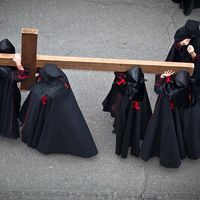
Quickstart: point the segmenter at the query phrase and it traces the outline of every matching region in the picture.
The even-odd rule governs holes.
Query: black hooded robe
[[[183,89],[179,88],[175,88],[173,82],[169,78],[161,79],[159,74],[158,76],[157,74],[155,84],[155,90],[159,95],[155,107],[153,114],[150,120],[145,133],[145,137],[142,144],[141,149],[141,158],[146,161],[152,157],[156,156],[160,158],[160,164],[166,167],[170,167],[175,168],[179,167],[181,163],[181,159],[186,157],[185,147],[183,137],[182,123],[178,106],[176,105],[176,101],[172,97],[177,93]],[[187,98],[185,101],[187,102]]]
[[[71,89],[67,78],[61,70],[54,65],[49,64],[40,70],[41,80],[35,83],[32,87],[27,101],[25,101],[27,109],[26,113],[23,109],[24,120],[22,128],[22,141],[26,143],[29,147],[35,148],[42,153],[46,154],[49,153],[57,153],[70,154],[82,157],[90,157],[96,155],[98,152],[91,134],[77,103]]]
[[[21,94],[19,89],[17,85],[17,83],[22,81],[26,78],[28,77],[27,71],[20,71],[13,67],[2,66],[1,68],[0,66],[0,135],[11,138],[16,138],[20,137],[19,130],[18,118],[20,106],[21,98]],[[15,49],[11,42],[7,39],[3,39],[5,40],[0,41],[0,53],[15,53]]]
[[[193,72],[192,77],[195,81],[196,85],[199,90],[200,86],[200,35],[199,35],[195,37],[195,41],[194,48],[196,55],[196,56],[193,60],[194,64],[194,68]],[[200,92],[199,93],[200,95]]]
[[[128,154],[129,146],[131,149],[131,154],[138,157],[140,153],[140,141],[143,139],[146,127],[150,118],[152,113],[149,100],[144,81],[144,75],[139,67],[135,67],[126,72],[127,82],[125,87],[125,91],[120,102],[119,108],[116,114],[114,126],[116,135],[116,149],[115,151],[117,155],[121,155],[121,157],[126,158]],[[138,77],[134,78],[134,75]]]
[[[187,38],[191,38],[189,45],[191,45],[195,46],[198,38],[200,35],[200,30],[199,28],[200,22],[195,20],[187,20],[186,24],[182,27],[177,30],[174,36],[174,43],[171,48],[166,58],[166,61],[177,62],[193,62],[193,60],[191,56],[188,52],[187,50],[187,46],[182,46],[178,43],[181,41]]]
[[[200,57],[198,54],[194,62],[195,66],[192,77],[194,80],[195,86],[192,88],[196,88],[193,91],[195,98],[195,103],[191,104],[188,108],[184,109],[183,114],[183,132],[184,140],[187,152],[187,156],[191,159],[196,159],[200,158],[200,125],[199,121],[200,117],[200,88]]]
[[[124,91],[124,86],[126,85],[125,74],[121,72],[115,72],[115,78],[113,82],[112,86],[108,94],[105,99],[104,99],[102,103],[103,107],[103,111],[108,112],[110,112],[111,116],[114,117],[118,109],[120,101],[123,95]]]
[[[192,159],[196,159],[200,158],[200,121],[199,123],[200,115],[200,100],[193,105],[192,105],[188,108],[184,109],[183,118],[184,121],[183,126],[183,133],[184,141],[186,148],[188,158]]]

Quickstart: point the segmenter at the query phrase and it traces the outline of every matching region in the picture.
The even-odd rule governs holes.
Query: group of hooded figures
[[[22,81],[28,78],[28,71],[25,67],[23,71],[16,68],[10,67],[0,67],[0,135],[5,137],[16,138],[20,137],[21,132],[21,140],[31,147],[36,149],[40,152],[45,154],[52,153],[72,154],[73,155],[83,157],[90,157],[96,155],[98,151],[95,144],[89,129],[74,96],[74,95],[67,78],[63,71],[59,69],[56,65],[48,64],[38,70],[38,75],[34,84],[31,86],[29,94],[21,108],[20,107],[21,95],[17,83]],[[15,53],[15,49],[11,42],[7,39],[5,39],[0,42],[0,53]],[[21,126],[19,129],[19,123]]]
[[[188,20],[185,25],[176,31],[174,39],[175,40],[165,61],[186,62],[193,62],[195,67],[192,76],[186,70],[181,70],[174,74],[169,71],[155,76],[155,81],[154,90],[158,95],[153,114],[152,112],[145,84],[144,75],[141,68],[136,66],[124,73],[120,72],[115,72],[115,77],[111,89],[103,102],[103,110],[110,113],[114,118],[113,131],[116,135],[116,154],[124,158],[128,157],[128,152],[136,157],[140,157],[146,161],[153,157],[159,157],[161,166],[176,168],[180,166],[181,160],[187,157],[191,159],[196,159],[200,158],[200,125],[199,121],[200,117],[200,22],[193,20]]]
[[[200,116],[200,97],[199,93],[200,71],[200,35],[199,22],[194,20],[188,20],[184,26],[177,30],[175,37],[175,41],[167,57],[166,61],[189,62],[194,62],[195,66],[192,76],[186,71],[181,70],[175,74],[165,73],[161,75],[156,75],[155,79],[155,91],[158,95],[153,115],[145,83],[144,75],[140,67],[134,66],[126,72],[115,72],[115,78],[110,91],[103,102],[103,110],[111,113],[114,118],[113,131],[116,135],[116,153],[122,157],[126,158],[130,149],[131,154],[146,160],[157,155],[160,159],[160,164],[166,167],[178,167],[181,163],[181,159],[188,157],[192,159],[198,159],[200,156],[200,123],[198,123]],[[97,155],[98,151],[86,122],[77,103],[65,73],[55,65],[48,64],[38,69],[35,83],[31,86],[29,94],[20,108],[21,95],[17,83],[27,79],[29,74],[27,69],[20,70],[17,68],[4,66],[0,68],[0,135],[5,137],[16,138],[21,137],[21,140],[29,146],[36,149],[43,154],[56,153],[70,154],[82,157],[89,157]],[[0,53],[15,53],[15,48],[7,38],[0,42]]]

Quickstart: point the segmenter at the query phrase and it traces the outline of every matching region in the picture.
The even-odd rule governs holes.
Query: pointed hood
[[[144,80],[144,75],[141,68],[137,66],[136,66],[132,68],[127,71],[127,78],[129,81],[133,81],[137,83],[143,82]]]
[[[187,20],[186,24],[182,27],[177,30],[174,37],[175,41],[181,41],[187,38],[191,38],[198,34],[200,34],[200,22],[195,20]]]
[[[184,87],[188,86],[190,77],[189,72],[182,70],[179,71],[179,73],[178,71],[174,77],[174,80],[173,80],[176,86],[180,87]]]
[[[11,53],[9,54],[15,53],[15,48],[11,42],[7,39],[3,39],[5,40],[0,41],[0,53]]]
[[[39,74],[41,78],[41,80],[42,81],[38,82],[31,87],[31,90],[34,94],[39,95],[46,95],[54,99],[61,100],[67,98],[70,92],[70,86],[67,78],[62,70],[59,69],[56,65],[52,64],[46,64],[44,67],[39,69]]]

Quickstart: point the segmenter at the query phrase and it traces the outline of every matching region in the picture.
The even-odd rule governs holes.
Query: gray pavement
[[[79,71],[65,70],[80,107],[91,131],[99,151],[96,157],[89,159],[82,159],[78,157],[67,155],[43,155],[17,140],[13,140],[0,137],[0,200],[23,199],[31,200],[36,199],[62,200],[66,199],[75,200],[105,200],[109,199],[130,200],[143,200],[166,199],[183,200],[200,199],[200,160],[192,160],[186,159],[182,161],[182,165],[177,169],[167,169],[160,166],[157,157],[145,162],[132,156],[123,159],[114,154],[115,144],[115,136],[111,133],[113,120],[108,113],[103,113],[101,103],[109,90],[113,79],[113,72]],[[173,40],[173,36],[176,29],[185,23],[187,19],[200,19],[200,9],[194,10],[188,18],[184,16],[178,5],[169,0],[42,0],[0,0],[0,21],[1,39],[8,38],[13,42],[19,53],[21,40],[20,32],[22,27],[33,27],[39,29],[38,48],[38,54],[81,56],[90,57],[123,58],[151,60],[164,60]],[[154,75],[146,74],[148,91],[153,107],[157,96],[153,93]],[[23,99],[28,94],[23,92]]]

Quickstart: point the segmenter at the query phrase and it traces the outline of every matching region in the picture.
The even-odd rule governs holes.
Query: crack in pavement
[[[147,178],[148,180],[147,174],[144,166],[143,168],[142,166],[143,170],[145,179],[144,182],[144,187],[142,191],[138,197],[138,200],[144,200],[143,194],[144,195],[145,194],[147,187]]]

